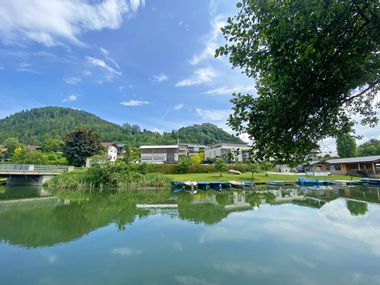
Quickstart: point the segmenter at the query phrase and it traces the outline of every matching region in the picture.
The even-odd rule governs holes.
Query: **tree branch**
[[[361,96],[367,92],[380,82],[380,79],[376,81],[371,84],[365,89],[357,94],[350,97],[343,101],[343,103],[346,103],[355,99]]]

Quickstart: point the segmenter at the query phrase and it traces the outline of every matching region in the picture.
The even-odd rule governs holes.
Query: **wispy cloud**
[[[176,275],[175,278],[178,284],[187,285],[215,285],[216,283],[211,282],[204,279],[198,278],[192,276],[180,275]]]
[[[62,79],[68,84],[71,85],[75,85],[79,84],[82,80],[80,77],[67,77]]]
[[[122,73],[121,71],[117,70],[113,67],[106,63],[106,61],[102,59],[89,56],[86,57],[87,62],[93,65],[101,68],[113,74],[120,76]]]
[[[21,72],[28,72],[37,74],[38,73],[37,71],[33,69],[31,64],[25,62],[21,62],[21,64],[20,62],[16,68],[16,71]]]
[[[178,252],[183,252],[184,250],[184,246],[179,242],[178,241],[174,241],[172,245],[173,245],[174,250]]]
[[[179,104],[178,104],[174,106],[174,110],[178,111],[182,109],[184,106],[184,105],[185,104],[181,103]]]
[[[14,44],[20,41],[33,41],[48,46],[53,46],[59,44],[63,41],[67,41],[79,45],[84,45],[78,37],[83,33],[89,31],[97,31],[105,29],[116,29],[120,27],[124,20],[125,16],[131,15],[141,7],[145,5],[145,0],[107,0],[92,2],[85,0],[67,0],[63,1],[59,0],[30,0],[26,1],[22,0],[2,0],[0,8],[0,34],[3,42],[7,44]]]
[[[202,85],[200,84],[211,82],[217,75],[216,71],[211,67],[205,67],[207,68],[202,68],[195,70],[195,71],[191,77],[182,80],[178,82],[177,81],[176,87],[185,87],[197,85]]]
[[[154,75],[152,79],[153,82],[162,82],[168,80],[168,76],[166,74],[162,73],[159,74],[155,75]]]
[[[223,40],[223,36],[221,30],[222,27],[226,25],[226,22],[223,16],[217,15],[211,22],[211,29],[208,34],[204,36],[204,48],[200,52],[195,54],[190,60],[190,64],[195,65],[203,62],[208,59],[214,59],[215,50],[222,44]]]
[[[77,95],[71,94],[73,95],[70,95],[66,98],[61,101],[63,102],[69,102],[76,101],[77,99]]]
[[[135,250],[128,247],[122,247],[120,248],[115,248],[111,250],[111,253],[115,255],[123,256],[140,255],[142,252],[139,250]]]
[[[120,103],[121,105],[133,107],[149,104],[151,102],[147,101],[134,100],[130,100],[128,101],[124,101]]]
[[[203,120],[207,122],[223,122],[227,121],[229,115],[231,111],[232,110],[212,110],[206,109],[196,108],[196,111],[199,117]]]
[[[234,93],[242,93],[255,92],[256,90],[255,86],[251,85],[253,86],[232,86],[234,87],[223,86],[219,88],[209,90],[203,93],[203,94],[210,95],[230,95]]]

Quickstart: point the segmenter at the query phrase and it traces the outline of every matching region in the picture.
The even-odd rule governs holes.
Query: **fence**
[[[49,173],[60,173],[73,170],[74,169],[72,166],[52,165],[38,165],[18,164],[0,164],[0,172],[28,172]]]

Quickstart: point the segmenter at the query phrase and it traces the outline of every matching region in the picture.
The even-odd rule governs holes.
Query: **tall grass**
[[[114,164],[109,163],[95,164],[88,169],[78,170],[61,174],[55,177],[51,180],[47,182],[46,187],[52,191],[63,190],[69,190],[83,192],[116,192],[127,189],[153,187],[168,187],[170,184],[170,178],[158,173],[145,173],[145,170],[138,165],[128,164],[123,162],[119,162]]]

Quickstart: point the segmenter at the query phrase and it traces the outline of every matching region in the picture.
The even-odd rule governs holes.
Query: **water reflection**
[[[87,201],[72,202],[54,197],[49,197],[37,199],[23,199],[0,202],[0,239],[9,243],[26,247],[32,247],[49,246],[79,238],[88,233],[111,223],[116,224],[119,230],[123,230],[139,218],[160,213],[169,215],[183,220],[206,225],[218,224],[230,214],[234,212],[249,211],[257,209],[264,204],[293,204],[322,210],[327,204],[336,205],[333,200],[345,198],[345,207],[352,216],[362,216],[368,214],[370,208],[367,202],[379,202],[379,197],[376,189],[335,189],[301,190],[294,188],[286,188],[262,187],[256,191],[236,191],[220,193],[212,192],[201,192],[194,195],[187,193],[172,194],[168,191],[151,191],[144,190],[112,195],[94,195],[89,197]],[[16,189],[22,193],[38,193],[34,188],[29,192]],[[137,207],[136,204],[143,204],[149,207]],[[15,189],[5,191],[9,193]],[[166,210],[165,205],[169,205]]]
[[[380,284],[380,200],[375,189],[363,189],[359,188],[309,189],[262,187],[253,191],[236,191],[219,193],[212,191],[198,193],[194,195],[187,193],[172,194],[168,191],[138,190],[122,194],[84,196],[81,201],[67,200],[50,197],[31,199],[14,200],[0,202],[0,263],[4,284],[206,284],[364,284]],[[21,269],[24,274],[17,274]]]
[[[23,199],[30,198],[45,197],[50,196],[50,193],[43,188],[42,186],[18,186],[10,187],[0,186],[0,201],[3,200]]]

